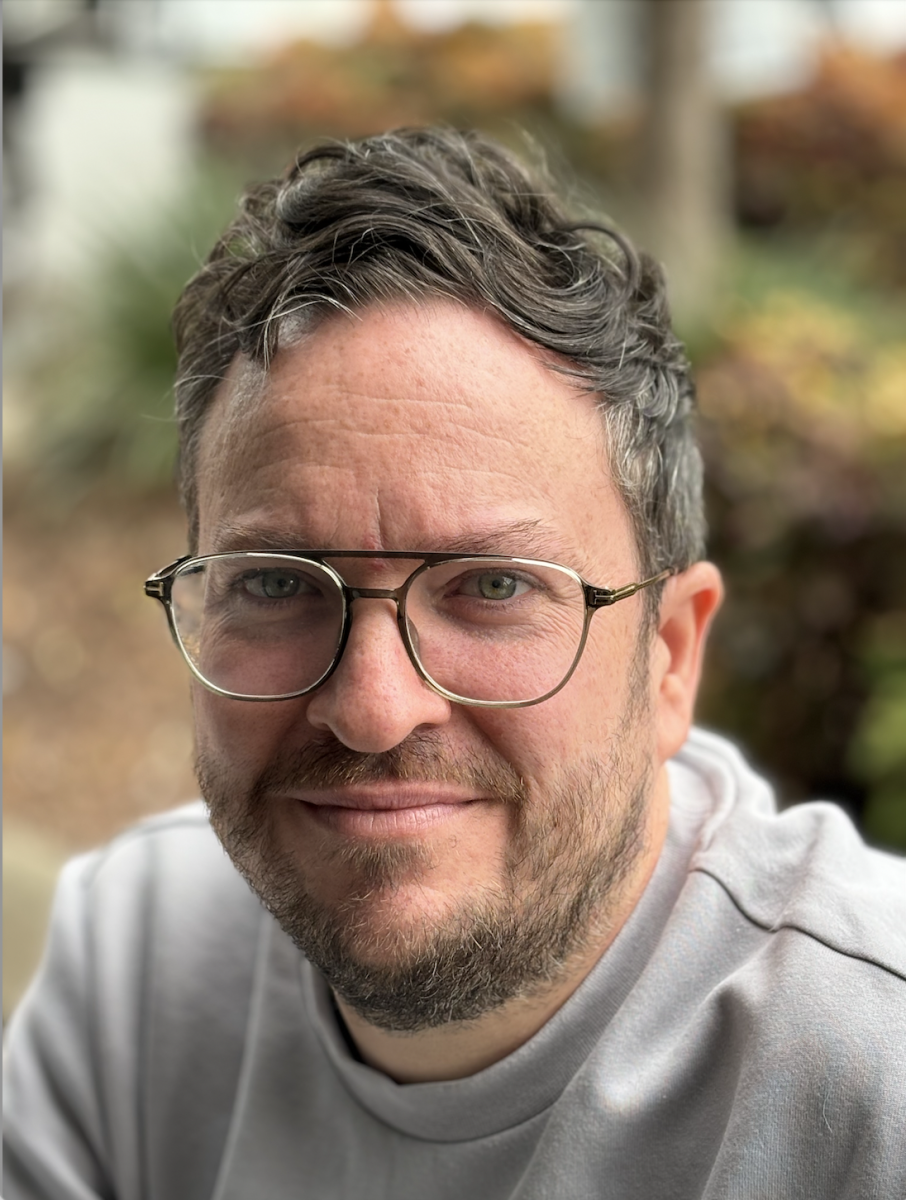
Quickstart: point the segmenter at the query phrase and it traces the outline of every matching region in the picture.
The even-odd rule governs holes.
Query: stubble
[[[559,769],[543,795],[525,783],[505,760],[452,755],[438,734],[415,735],[383,755],[358,754],[332,739],[306,745],[286,761],[269,765],[247,795],[238,793],[215,758],[199,753],[196,767],[213,825],[232,860],[276,920],[337,993],[364,1020],[387,1031],[412,1032],[475,1019],[517,997],[539,994],[562,977],[570,962],[598,938],[623,895],[623,885],[644,849],[652,774],[651,728],[645,682],[636,668],[629,690],[632,699],[608,744]],[[393,894],[402,882],[431,873],[433,852],[422,842],[339,843],[327,865],[350,884],[341,900],[328,904],[314,895],[297,860],[277,837],[269,797],[289,792],[390,780],[453,781],[509,809],[512,830],[498,886],[466,896],[442,921],[393,922]],[[373,919],[379,904],[383,919]]]

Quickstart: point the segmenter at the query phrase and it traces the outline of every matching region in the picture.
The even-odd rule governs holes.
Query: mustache
[[[351,749],[334,739],[312,742],[300,747],[289,757],[267,767],[258,778],[254,791],[259,798],[268,793],[297,789],[326,790],[336,787],[389,782],[453,783],[520,807],[524,806],[527,796],[527,787],[520,775],[511,765],[500,759],[458,752],[429,736],[422,735],[417,737],[411,736],[397,746],[380,753],[362,753]]]

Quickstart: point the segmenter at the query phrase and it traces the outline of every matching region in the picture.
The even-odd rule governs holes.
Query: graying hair
[[[543,172],[530,170],[502,147],[481,134],[435,129],[404,129],[354,142],[322,144],[300,156],[283,177],[251,187],[241,200],[240,211],[178,301],[173,320],[179,358],[175,393],[180,435],[180,483],[194,549],[198,530],[196,470],[199,438],[213,397],[237,353],[266,369],[279,346],[337,311],[355,311],[375,302],[444,296],[498,315],[519,335],[558,356],[550,364],[596,395],[606,427],[612,475],[633,523],[641,570],[650,575],[668,566],[683,569],[702,556],[704,536],[700,456],[693,431],[694,391],[685,354],[671,327],[663,277],[657,265],[614,229],[571,216]]]

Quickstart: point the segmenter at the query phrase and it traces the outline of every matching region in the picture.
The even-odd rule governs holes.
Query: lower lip
[[[476,802],[470,801],[456,803],[434,804],[395,809],[362,809],[301,802],[302,806],[319,824],[344,835],[363,838],[414,835],[424,832],[458,818]]]

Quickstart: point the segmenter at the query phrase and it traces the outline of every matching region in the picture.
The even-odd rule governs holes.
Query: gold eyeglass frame
[[[429,688],[452,702],[473,707],[505,709],[528,707],[545,701],[561,690],[573,675],[586,645],[591,618],[598,609],[611,606],[665,580],[676,572],[676,568],[668,568],[647,579],[615,589],[590,584],[572,568],[550,561],[504,555],[479,554],[465,555],[440,552],[336,550],[277,550],[273,551],[236,551],[197,556],[185,555],[157,571],[145,582],[144,589],[146,595],[159,601],[164,607],[172,636],[196,679],[211,692],[227,698],[252,702],[273,702],[300,698],[322,686],[338,667],[348,641],[352,620],[352,603],[359,599],[387,599],[396,603],[398,628],[409,659],[417,674]],[[567,673],[556,686],[537,698],[517,701],[478,700],[457,695],[436,682],[421,663],[409,632],[406,615],[406,597],[414,581],[429,568],[453,561],[467,564],[488,562],[554,568],[572,577],[581,589],[585,600],[584,624],[577,651]],[[246,695],[222,689],[205,678],[194,664],[180,636],[173,611],[172,588],[177,575],[189,564],[201,564],[235,558],[256,559],[288,558],[313,564],[326,573],[337,585],[343,604],[342,625],[335,654],[329,666],[315,683],[300,690],[275,696]],[[351,588],[326,560],[343,558],[405,560],[417,560],[421,563],[398,588]]]

